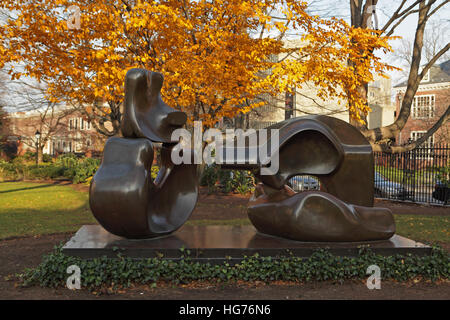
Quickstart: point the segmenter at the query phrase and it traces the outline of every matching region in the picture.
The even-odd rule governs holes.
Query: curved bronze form
[[[279,130],[279,149],[271,151],[275,154],[278,151],[279,161],[279,169],[276,175],[258,177],[263,183],[276,189],[282,189],[288,180],[293,176],[301,174],[313,175],[319,178],[325,191],[348,203],[366,206],[373,206],[374,165],[372,149],[369,143],[357,129],[348,123],[338,119],[326,116],[307,116],[290,119],[276,124],[266,129],[275,128]],[[270,145],[270,140],[265,143]]]
[[[182,126],[186,120],[186,114],[172,109],[162,101],[160,94],[163,79],[161,74],[141,69],[131,69],[126,75],[125,107],[122,131],[124,138],[115,137],[108,139],[105,145],[102,163],[91,182],[90,191],[90,204],[91,210],[98,221],[105,229],[114,234],[128,238],[151,238],[168,234],[180,228],[190,216],[195,206],[198,197],[197,166],[190,164],[174,165],[171,160],[171,135],[174,130]],[[161,150],[161,166],[157,178],[153,182],[150,175],[154,154],[154,146],[152,142],[163,142]]]
[[[128,71],[126,75],[125,86],[124,114],[121,124],[122,133],[124,137],[135,138],[146,138],[154,142],[175,143],[179,141],[171,141],[171,134],[175,129],[180,128],[186,123],[187,115],[183,112],[175,110],[162,101],[160,91],[163,84],[163,75],[159,73],[136,68]]]
[[[180,228],[190,216],[196,204],[198,195],[198,189],[196,169],[196,165],[173,165],[170,159],[170,147],[164,146],[161,151],[162,166],[157,177],[153,182],[150,176],[150,170],[153,159],[153,145],[148,139],[128,139],[112,137],[108,140],[105,146],[102,164],[92,180],[90,188],[90,207],[95,217],[104,228],[114,234],[129,238],[150,238],[168,234]]]
[[[259,232],[300,241],[309,241],[330,242],[335,241],[352,242],[388,239],[395,233],[395,224],[390,210],[386,208],[372,208],[348,204],[327,193],[319,191],[308,191],[296,193],[287,186],[283,189],[266,193],[267,187],[259,184],[249,203],[248,212],[249,218]]]
[[[272,152],[279,155],[279,172],[274,176],[257,176],[261,182],[249,203],[248,214],[251,221],[260,232],[301,241],[362,241],[388,239],[395,233],[395,222],[389,209],[373,208],[373,199],[374,169],[372,147],[356,128],[341,120],[325,116],[308,116],[288,120],[269,127],[279,129],[279,149]],[[285,183],[292,177],[301,174],[314,175],[320,179],[324,192],[316,191],[294,193]]]

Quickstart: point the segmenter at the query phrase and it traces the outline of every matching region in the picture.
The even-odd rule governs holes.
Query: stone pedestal
[[[161,256],[165,259],[179,259],[183,254],[180,248],[189,249],[191,258],[195,261],[202,262],[219,263],[226,261],[233,263],[241,261],[244,256],[250,256],[257,253],[261,256],[268,256],[277,257],[291,255],[299,257],[309,257],[317,248],[328,248],[333,255],[346,256],[356,256],[361,245],[370,246],[373,252],[383,255],[405,254],[426,255],[430,254],[432,248],[421,243],[396,235],[386,241],[358,242],[329,242],[325,243],[313,242],[302,242],[283,239],[258,233],[253,226],[184,226],[176,232],[164,237],[142,240],[132,240],[119,237],[108,232],[99,225],[84,225],[63,247],[64,254],[86,258],[92,258],[104,256],[115,257],[119,252],[123,255],[134,258],[148,258]]]

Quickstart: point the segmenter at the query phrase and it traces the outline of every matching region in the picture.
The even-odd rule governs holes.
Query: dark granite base
[[[182,256],[181,247],[191,250],[190,256],[194,261],[205,262],[221,262],[225,260],[232,262],[239,262],[245,255],[249,256],[257,253],[261,256],[271,256],[275,258],[280,256],[293,255],[299,257],[309,257],[317,248],[328,248],[333,254],[341,256],[357,256],[360,245],[369,246],[375,253],[384,255],[403,254],[428,255],[431,251],[430,247],[418,242],[396,235],[389,240],[365,242],[328,242],[324,243],[312,242],[302,242],[283,239],[258,233],[253,226],[184,226],[176,232],[165,237],[143,240],[132,240],[119,237],[108,232],[98,225],[85,225],[63,246],[63,252],[68,255],[86,258],[93,258],[103,256],[115,257],[119,252],[125,256],[136,258],[162,257],[168,259],[178,259]]]

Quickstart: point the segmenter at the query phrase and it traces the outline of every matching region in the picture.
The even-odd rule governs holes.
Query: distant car
[[[305,176],[295,176],[290,179],[288,183],[289,186],[295,191],[300,192],[298,191],[315,190],[319,190],[320,188],[320,184],[318,179],[311,176],[303,175]]]
[[[386,198],[397,199],[403,200],[411,198],[412,194],[402,184],[391,181],[388,180],[379,173],[375,171],[374,182],[374,193],[376,197]]]
[[[435,185],[435,189],[433,193],[432,194],[433,198],[437,200],[442,201],[445,203],[447,203],[450,199],[450,186],[447,184],[438,180],[437,180]]]

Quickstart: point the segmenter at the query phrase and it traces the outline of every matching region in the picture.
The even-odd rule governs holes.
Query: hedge
[[[75,183],[83,183],[96,172],[100,164],[100,159],[82,157],[79,158],[72,154],[67,154],[59,157],[53,161],[49,162],[44,162],[38,165],[33,162],[30,162],[28,155],[16,158],[10,162],[0,161],[0,180],[51,180],[59,178],[67,179]]]

